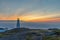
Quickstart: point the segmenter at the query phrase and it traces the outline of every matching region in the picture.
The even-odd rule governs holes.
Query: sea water
[[[24,28],[37,29],[42,29],[55,28],[60,28],[60,23],[58,22],[50,22],[52,23],[48,22],[43,22],[45,23],[39,22],[20,22],[21,27],[20,25],[20,27]],[[6,28],[11,29],[16,28],[16,23],[18,23],[14,20],[10,20],[12,21],[8,20],[10,21],[4,20],[2,21],[0,21],[0,28]]]

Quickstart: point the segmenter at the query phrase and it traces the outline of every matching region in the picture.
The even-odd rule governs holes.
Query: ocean
[[[42,29],[55,28],[59,28],[60,30],[60,23],[58,22],[43,22],[45,23],[37,22],[25,22],[21,21],[20,24],[21,29],[22,28],[26,28],[35,29]],[[0,20],[0,28],[6,28],[11,29],[16,28],[16,23],[18,23],[14,20],[8,20],[10,21],[6,20]]]

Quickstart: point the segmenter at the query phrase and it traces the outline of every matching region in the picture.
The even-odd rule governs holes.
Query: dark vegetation
[[[19,29],[21,28],[16,28],[14,29],[8,30],[2,33],[0,33],[0,38],[7,37],[9,35],[13,35],[17,33],[26,32],[28,32],[26,34],[26,38],[25,36],[26,40],[33,40],[34,36],[38,36],[36,37],[41,36],[41,32],[42,33],[43,39],[41,40],[60,40],[60,29],[50,29],[46,30],[38,29],[33,29],[23,28]],[[45,35],[45,32],[50,32],[47,30],[53,31],[51,32],[55,32],[53,34],[49,35]]]

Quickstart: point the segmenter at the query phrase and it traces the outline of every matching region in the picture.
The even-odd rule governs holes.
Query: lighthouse
[[[20,28],[20,21],[18,17],[17,20],[17,28]]]

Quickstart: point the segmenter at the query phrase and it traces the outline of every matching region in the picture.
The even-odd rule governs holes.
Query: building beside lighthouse
[[[17,28],[20,28],[20,21],[18,17],[17,20]]]

